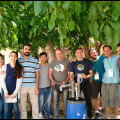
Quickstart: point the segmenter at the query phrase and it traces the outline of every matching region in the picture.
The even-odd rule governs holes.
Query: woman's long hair
[[[23,69],[22,65],[19,65],[21,64],[17,61],[19,60],[17,60],[16,63],[14,70],[15,74],[15,77],[19,79],[20,78],[23,76]],[[9,54],[11,55],[13,53],[17,55],[17,57],[18,59],[18,53],[14,51],[13,51]]]

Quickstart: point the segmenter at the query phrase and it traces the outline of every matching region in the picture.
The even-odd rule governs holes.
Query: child
[[[13,52],[10,53],[10,63],[4,66],[3,67],[4,72],[2,76],[2,86],[3,90],[2,92],[4,104],[4,119],[11,119],[11,107],[12,105],[14,109],[14,113],[15,119],[19,119],[19,113],[18,104],[18,100],[16,99],[19,91],[21,87],[22,82],[23,68],[18,62],[18,53],[17,53],[13,51]],[[7,101],[9,100],[15,100],[15,101],[11,103],[12,102]],[[17,81],[18,78],[18,83]]]

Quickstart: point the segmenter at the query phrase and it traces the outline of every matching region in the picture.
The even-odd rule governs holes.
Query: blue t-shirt
[[[91,78],[95,81],[102,82],[103,75],[105,71],[103,61],[105,57],[106,56],[101,55],[103,56],[98,56],[98,60],[95,62],[91,60],[91,61],[93,65],[93,69],[94,75],[96,72],[99,73],[99,80],[96,80],[94,76]],[[97,68],[97,72],[96,70]]]
[[[30,59],[25,60],[23,56],[20,56],[22,57],[18,59],[19,63],[23,66],[23,74],[22,87],[32,87],[36,86],[36,71],[39,71],[40,70],[40,66],[38,60],[37,59],[32,57],[31,55],[29,58]]]
[[[9,95],[13,94],[16,88],[16,86],[17,78],[15,77],[15,73],[13,68],[12,68],[10,64],[7,64],[6,78],[6,85]]]
[[[110,58],[109,59],[105,58],[103,62],[104,62],[105,73],[104,73],[102,82],[108,84],[114,83],[118,83],[119,79],[119,71],[118,60],[120,57],[120,56],[116,55],[118,56],[113,56]],[[113,69],[113,77],[109,77],[108,75],[108,71],[111,69]],[[110,66],[111,63],[111,68]]]
[[[70,72],[74,72],[74,75],[77,75],[79,73],[85,73],[83,74],[88,75],[90,70],[93,70],[93,66],[91,61],[87,59],[84,58],[84,61],[79,61],[71,62],[70,67]],[[83,82],[91,80],[89,79],[83,79]],[[75,82],[77,82],[77,77],[75,76],[74,80],[75,78]]]

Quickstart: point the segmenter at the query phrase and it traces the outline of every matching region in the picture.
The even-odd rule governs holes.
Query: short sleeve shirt
[[[91,61],[85,58],[84,59],[83,61],[79,61],[71,62],[70,67],[70,72],[73,72],[75,76],[74,80],[75,78],[75,82],[77,82],[77,77],[76,77],[78,73],[85,73],[83,74],[88,75],[90,70],[93,70],[93,66]],[[89,79],[83,79],[83,82],[91,80]]]
[[[104,63],[105,73],[104,73],[102,82],[106,83],[107,84],[118,83],[119,81],[119,71],[118,60],[120,57],[120,56],[116,55],[118,56],[113,56],[110,58],[109,59],[107,58],[104,59]],[[108,72],[111,68],[113,71],[113,77],[109,77],[108,74]],[[110,65],[111,63],[111,67]]]
[[[22,87],[31,87],[36,86],[36,71],[39,71],[40,69],[40,65],[37,59],[32,57],[31,55],[28,60],[25,60],[23,57],[23,56],[18,60],[19,62],[23,67],[23,78]]]
[[[53,77],[55,81],[56,84],[59,84],[66,80],[68,77],[68,73],[70,61],[65,58],[61,61],[59,61],[56,59],[51,62],[50,67],[51,68],[53,69]]]
[[[105,70],[104,69],[104,64],[103,63],[105,56],[98,56],[98,60],[95,62],[94,63],[91,59],[93,66],[93,70],[94,74],[99,73],[99,80],[95,80],[94,75],[92,78],[93,80],[98,82],[102,82],[103,75]]]

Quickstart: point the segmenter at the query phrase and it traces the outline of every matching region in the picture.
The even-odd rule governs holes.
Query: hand
[[[64,81],[58,85],[61,85],[59,86],[65,85],[65,81]]]
[[[13,94],[9,97],[12,99],[13,99],[17,96],[14,94]]]
[[[54,87],[55,86],[55,82],[53,81],[51,81],[51,86]]]
[[[9,96],[7,92],[5,95],[5,98],[8,98]]]
[[[6,71],[1,71],[0,73],[2,76],[5,72]]]
[[[35,87],[35,91],[36,95],[38,95],[40,91],[38,87]]]
[[[87,79],[87,77],[83,72],[82,77],[83,79]]]
[[[78,87],[78,83],[75,83],[75,87]]]

